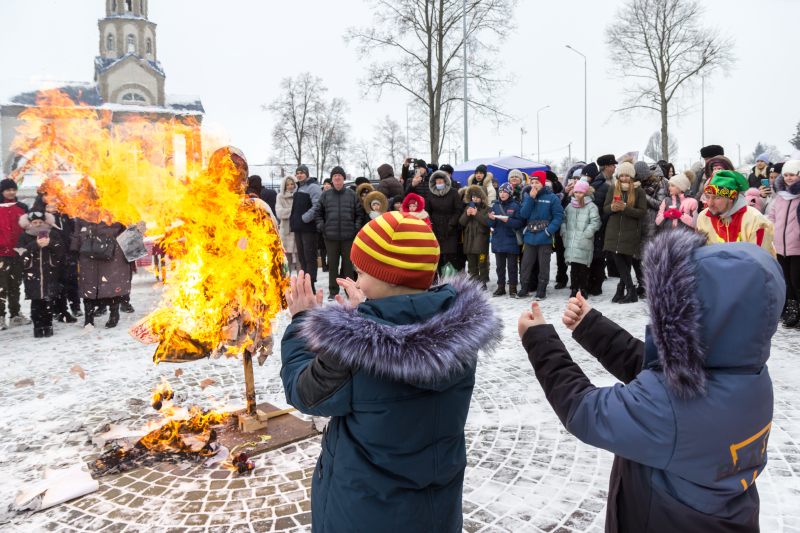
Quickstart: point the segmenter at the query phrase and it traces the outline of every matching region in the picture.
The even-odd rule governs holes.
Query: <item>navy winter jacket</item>
[[[655,236],[644,263],[651,320],[644,342],[592,309],[574,331],[573,338],[623,383],[597,389],[569,355],[551,324],[529,328],[522,341],[549,402],[568,431],[584,442],[615,453],[608,494],[606,532],[759,532],[759,496],[754,482],[765,467],[773,410],[773,387],[766,364],[785,298],[785,285],[779,264],[763,249],[750,243],[706,244],[703,236],[685,231],[667,231]],[[734,280],[737,290],[729,290]]]
[[[500,215],[509,216],[508,222],[504,222],[499,219],[488,219],[488,226],[494,230],[491,241],[492,253],[506,253],[519,255],[521,246],[517,242],[516,234],[515,230],[520,230],[525,227],[526,222],[518,216],[520,204],[511,197],[505,201],[497,200],[493,202],[491,210],[495,215]]]
[[[295,315],[282,340],[282,378],[287,401],[304,413],[332,417],[325,431],[311,489],[312,531],[316,533],[462,532],[462,495],[466,456],[464,428],[475,380],[475,370],[479,350],[491,351],[499,339],[500,324],[478,283],[459,276],[424,293],[368,301],[351,310],[334,304]]]
[[[527,226],[527,222],[538,220],[544,220],[550,222],[545,231],[534,233],[526,231],[524,237],[524,243],[531,245],[554,244],[554,238],[563,222],[564,216],[564,211],[559,198],[549,187],[544,187],[539,192],[535,199],[528,194],[525,198],[519,213],[519,217],[523,219]]]
[[[317,226],[315,220],[315,211],[321,195],[322,191],[315,178],[307,178],[303,181],[298,181],[294,195],[290,217],[290,228],[292,232],[317,232]]]

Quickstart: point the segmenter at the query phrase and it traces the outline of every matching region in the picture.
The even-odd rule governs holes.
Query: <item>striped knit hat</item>
[[[390,211],[371,221],[361,229],[354,241],[351,251],[351,259],[355,266],[367,274],[387,283],[421,289],[429,289],[435,276],[440,254],[439,244],[431,230],[424,221],[408,213]]]

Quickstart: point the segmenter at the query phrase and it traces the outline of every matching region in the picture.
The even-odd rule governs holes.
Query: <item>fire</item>
[[[170,400],[174,397],[174,393],[168,381],[162,376],[161,379],[161,383],[153,391],[151,399],[151,405],[156,411],[160,411],[165,406],[165,402],[170,402],[166,407],[171,407],[171,403]]]
[[[59,89],[44,91],[37,107],[28,108],[19,116],[22,121],[12,148],[26,157],[25,167],[47,177],[43,185],[49,202],[57,204],[62,212],[94,222],[134,224],[142,220],[147,223],[147,236],[159,236],[162,247],[178,261],[172,277],[167,281],[159,311],[148,317],[147,328],[160,342],[153,361],[188,361],[212,355],[266,354],[271,352],[271,323],[285,306],[284,293],[288,284],[281,242],[275,222],[260,203],[244,199],[247,171],[242,154],[217,151],[204,171],[189,171],[185,177],[176,176],[172,151],[174,135],[198,127],[188,119],[182,124],[167,120],[155,121],[133,114],[123,123],[111,123],[111,111],[80,106]]]
[[[213,427],[225,423],[228,415],[212,411],[205,414],[196,406],[189,411],[188,417],[170,420],[160,427],[141,438],[140,443],[149,450],[156,452],[168,452],[201,453],[208,445],[216,440],[216,433]]]

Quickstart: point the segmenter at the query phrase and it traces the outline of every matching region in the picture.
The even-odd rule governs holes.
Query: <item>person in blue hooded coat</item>
[[[564,212],[560,199],[550,187],[545,186],[546,176],[543,171],[532,172],[530,193],[526,196],[519,212],[519,218],[524,219],[527,225],[524,236],[524,245],[520,281],[521,289],[517,295],[520,299],[528,296],[530,280],[532,269],[538,264],[538,280],[536,296],[536,300],[540,301],[546,299],[546,290],[550,277],[550,257],[554,249],[555,235],[559,230],[564,218]]]
[[[332,417],[325,430],[311,488],[312,531],[316,533],[462,532],[462,485],[467,462],[464,429],[475,380],[478,352],[491,352],[498,341],[502,327],[478,282],[461,277],[447,279],[444,285],[431,287],[438,263],[438,245],[426,223],[408,213],[390,212],[369,222],[358,234],[350,253],[358,272],[358,281],[340,280],[349,297],[348,303],[338,294],[337,303],[322,307],[322,291],[314,297],[308,276],[299,285],[294,277],[286,299],[293,318],[283,337],[281,375],[288,403],[307,414]],[[422,243],[394,237],[395,233],[417,233]],[[420,255],[427,241],[431,254]]]
[[[773,389],[766,363],[785,297],[785,283],[778,263],[762,248],[746,242],[706,246],[704,237],[695,233],[672,231],[656,235],[644,258],[651,321],[643,342],[589,306],[581,297],[572,299],[562,320],[573,333],[573,338],[622,383],[597,389],[570,356],[552,325],[546,325],[537,303],[519,319],[519,334],[546,397],[566,429],[583,442],[615,453],[608,493],[606,532],[759,532],[759,497],[755,482],[767,463],[767,446],[773,415]]]
[[[498,194],[500,200],[495,200],[489,213],[488,225],[492,230],[491,247],[496,259],[497,289],[492,296],[505,296],[506,268],[508,271],[509,297],[516,298],[518,274],[518,259],[521,247],[518,241],[519,232],[525,225],[525,221],[517,216],[521,206],[513,197],[514,185],[507,182],[500,186]]]

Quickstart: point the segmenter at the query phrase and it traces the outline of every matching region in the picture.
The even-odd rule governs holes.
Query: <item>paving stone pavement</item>
[[[548,406],[516,334],[516,317],[531,301],[493,300],[504,317],[504,339],[496,354],[480,362],[466,430],[468,467],[465,477],[463,507],[465,532],[602,532],[612,455],[581,443],[566,432]],[[180,365],[184,375],[174,379],[172,367],[153,367],[149,360],[153,350],[129,340],[122,330],[79,337],[79,330],[59,324],[56,337],[34,345],[40,367],[35,370],[28,357],[14,358],[0,382],[4,403],[17,406],[19,413],[0,427],[0,467],[10,481],[0,486],[0,494],[7,502],[21,486],[40,477],[41,468],[92,460],[99,452],[89,442],[90,436],[113,416],[121,416],[120,423],[135,427],[154,416],[150,410],[131,408],[131,398],[145,399],[163,373],[190,404],[209,406],[208,394],[220,398],[232,390],[231,400],[236,400],[242,372],[236,361],[211,361]],[[0,527],[4,531],[134,532],[173,533],[224,533],[282,531],[310,531],[310,483],[320,447],[319,436],[255,457],[256,469],[244,477],[223,468],[196,469],[164,464],[102,479],[100,491],[39,513],[19,515]],[[768,448],[769,465],[756,483],[762,500],[761,531],[800,532],[800,372],[796,367],[800,336],[780,330],[775,336],[769,365],[775,388],[775,415]],[[285,406],[278,372],[280,364],[278,353],[255,371],[260,400]],[[636,334],[646,321],[643,304],[612,307],[604,296],[591,303]],[[614,380],[559,327],[559,331],[574,357],[597,386],[613,384]],[[542,306],[549,321],[556,323],[566,301],[566,291],[552,291]],[[0,333],[0,345],[16,346],[15,350],[0,348],[2,362],[26,340],[29,332],[13,331]],[[156,299],[139,283],[133,301],[153,303]],[[73,364],[82,364],[86,379],[67,373]],[[36,386],[14,389],[14,383],[31,376]],[[82,426],[76,431],[55,432],[74,420]],[[218,382],[203,392],[198,382],[209,377]],[[95,342],[96,337],[114,338],[113,345]],[[143,312],[125,319],[135,321]],[[53,384],[55,374],[64,376]]]

